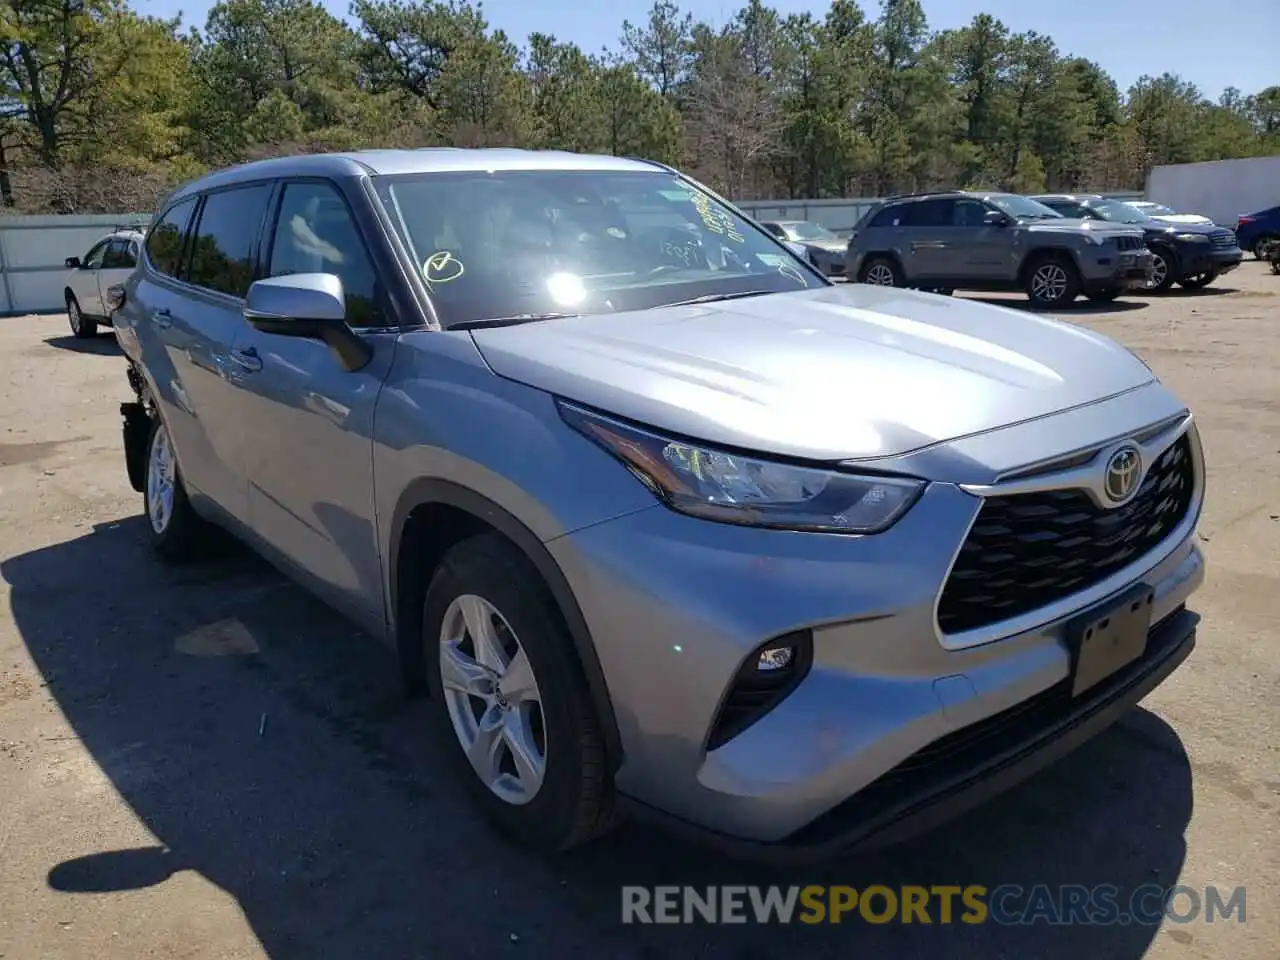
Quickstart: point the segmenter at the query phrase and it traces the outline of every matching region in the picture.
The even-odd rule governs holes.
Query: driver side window
[[[109,241],[104,240],[95,245],[86,255],[82,263],[86,269],[100,269],[109,243]]]
[[[273,237],[267,277],[301,273],[331,273],[342,279],[348,314],[348,322],[354,327],[382,326],[388,322],[382,306],[382,295],[376,273],[346,202],[333,186],[319,182],[294,182],[285,185]]]

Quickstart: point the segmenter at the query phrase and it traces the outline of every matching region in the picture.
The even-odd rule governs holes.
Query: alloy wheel
[[[82,321],[80,310],[76,300],[72,299],[68,301],[68,313],[71,328],[74,334],[79,334],[81,329]]]
[[[1059,263],[1046,263],[1037,268],[1032,278],[1032,292],[1035,299],[1042,302],[1051,303],[1057,302],[1065,295],[1068,284],[1068,277],[1066,271]]]
[[[866,273],[866,283],[874,285],[878,285],[893,286],[895,281],[893,270],[886,264],[882,263],[878,263],[871,266]]]
[[[176,471],[172,448],[166,429],[163,425],[157,425],[150,449],[147,474],[147,508],[148,518],[155,533],[163,535],[171,520],[173,512]]]
[[[1157,253],[1153,255],[1152,268],[1152,275],[1149,281],[1145,285],[1146,289],[1155,289],[1161,286],[1166,280],[1168,273],[1168,263],[1162,255]]]
[[[497,797],[514,805],[525,805],[536,796],[545,778],[547,745],[540,690],[529,659],[509,623],[491,603],[478,595],[466,594],[455,598],[446,609],[441,626],[439,651],[442,688],[454,732],[475,773]]]

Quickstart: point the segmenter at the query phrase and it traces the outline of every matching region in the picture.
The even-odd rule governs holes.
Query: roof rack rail
[[[949,188],[947,189],[940,189],[917,191],[891,195],[881,198],[882,201],[894,201],[898,200],[929,196],[943,196],[965,192],[955,188]]]

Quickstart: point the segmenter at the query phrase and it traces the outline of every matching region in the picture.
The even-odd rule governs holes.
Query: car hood
[[[842,254],[846,251],[847,245],[844,241],[798,241],[812,249],[830,253],[838,253]]]
[[[835,285],[818,289],[689,306],[546,321],[471,331],[485,360],[497,374],[669,433],[722,445],[813,460],[839,460],[890,456],[1086,404],[1152,381],[1151,371],[1124,347],[1086,329],[1020,311],[904,290],[860,285]]]
[[[1043,220],[1024,221],[1022,225],[1034,232],[1056,232],[1101,234],[1105,235],[1126,234],[1141,234],[1141,226],[1124,224],[1095,219],[1082,219],[1061,217]]]
[[[1214,222],[1209,218],[1201,215],[1183,214],[1171,214],[1167,215],[1153,215],[1152,219],[1170,223],[1183,224],[1195,224],[1209,226],[1214,226]]]

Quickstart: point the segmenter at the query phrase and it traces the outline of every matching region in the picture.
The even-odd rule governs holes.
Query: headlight
[[[1092,233],[1086,231],[1082,233],[1083,238],[1089,245],[1101,246],[1107,242],[1108,237]]]
[[[894,477],[862,476],[759,459],[652,434],[561,401],[558,409],[567,423],[619,459],[671,509],[712,521],[790,530],[856,534],[869,534],[886,530],[916,501],[925,484],[918,480]]]
[[[1175,235],[1175,240],[1183,242],[1201,242],[1208,243],[1210,238],[1204,235],[1189,233],[1181,233]]]

